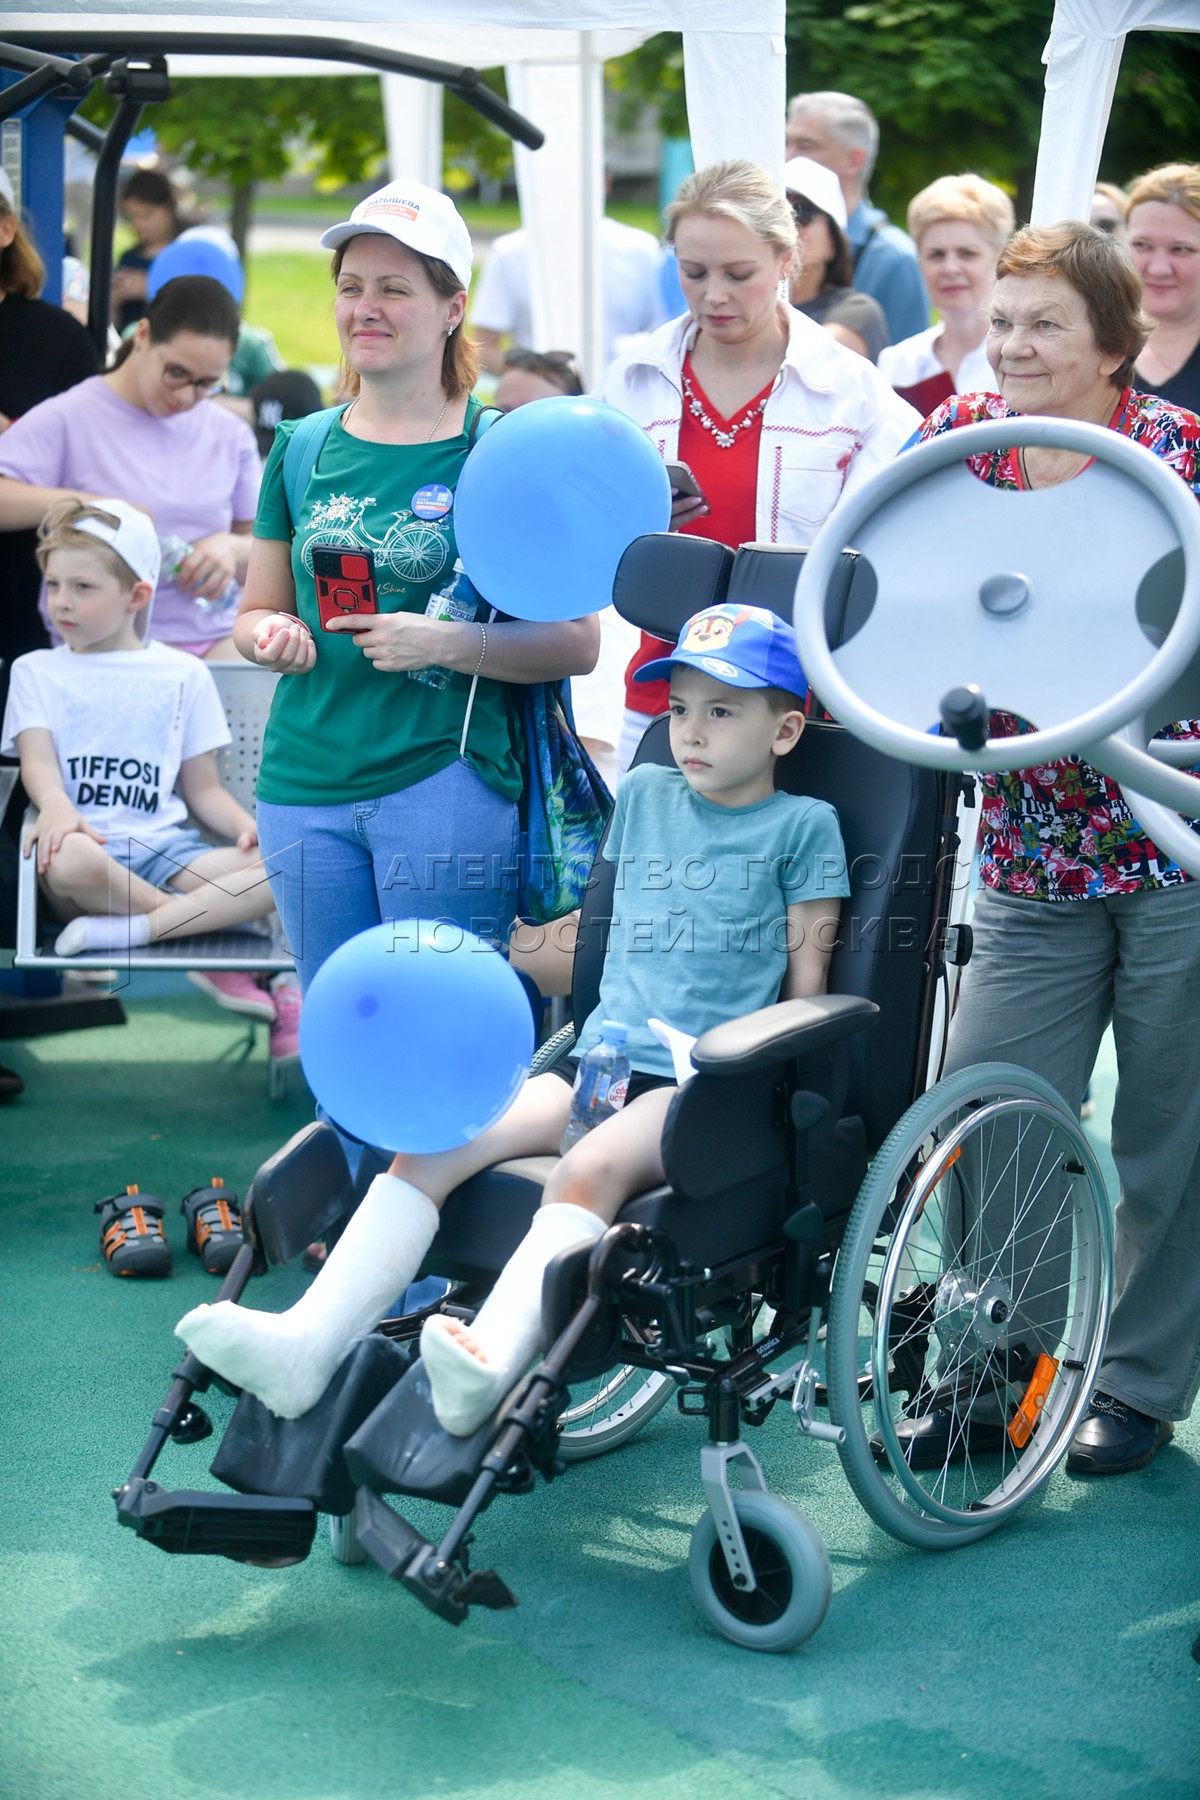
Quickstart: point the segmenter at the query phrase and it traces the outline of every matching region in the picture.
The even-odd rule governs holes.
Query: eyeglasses
[[[163,386],[172,391],[179,391],[188,387],[193,388],[199,397],[216,395],[223,391],[225,380],[224,376],[204,377],[195,377],[183,366],[173,363],[160,364],[160,379]]]
[[[537,374],[548,380],[559,383],[565,380],[570,384],[563,390],[568,393],[577,394],[582,393],[582,379],[574,354],[563,349],[539,352],[519,346],[514,346],[504,353],[503,364],[505,368]]]
[[[1103,217],[1092,219],[1090,222],[1094,228],[1106,234],[1112,235],[1118,231],[1124,222],[1116,218]]]

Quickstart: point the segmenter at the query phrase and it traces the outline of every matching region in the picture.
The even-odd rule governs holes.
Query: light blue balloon
[[[517,618],[541,621],[565,620],[595,612],[611,603],[613,582],[621,557],[635,537],[668,529],[671,510],[670,479],[650,439],[633,421],[613,407],[586,397],[559,396],[530,403],[503,417],[479,439],[463,467],[456,493],[454,514],[457,549],[473,585],[490,605]]]
[[[469,1142],[504,1115],[526,1080],[534,1049],[534,1025],[529,1001],[519,978],[500,954],[469,932],[445,922],[402,920],[370,928],[342,944],[320,968],[305,997],[299,1032],[300,1059],[309,1085],[336,1125],[366,1143],[394,1152],[433,1153]]]

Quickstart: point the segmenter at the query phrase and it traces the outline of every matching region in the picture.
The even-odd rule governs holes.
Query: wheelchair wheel
[[[856,1201],[837,1259],[828,1321],[827,1376],[831,1416],[847,1433],[838,1450],[850,1484],[872,1518],[896,1537],[924,1548],[948,1548],[975,1540],[996,1528],[1044,1483],[1066,1453],[1087,1404],[1103,1352],[1112,1289],[1112,1217],[1103,1177],[1086,1137],[1049,1084],[1014,1065],[988,1064],[957,1072],[923,1095],[899,1121],[875,1159]],[[871,1395],[860,1403],[858,1378],[871,1375]]]
[[[676,1390],[676,1383],[667,1375],[622,1364],[595,1381],[573,1389],[571,1403],[561,1416],[558,1453],[564,1462],[579,1462],[599,1456],[631,1440],[666,1404]]]
[[[782,1497],[754,1490],[739,1490],[731,1495],[757,1585],[750,1594],[734,1588],[711,1511],[706,1511],[694,1529],[689,1554],[689,1574],[698,1603],[707,1617],[723,1635],[744,1648],[778,1652],[792,1650],[815,1632],[825,1616],[832,1590],[831,1566],[825,1544],[810,1520]]]
[[[330,1515],[328,1520],[330,1547],[334,1560],[344,1565],[351,1566],[363,1564],[368,1558],[359,1541],[355,1513],[351,1512],[345,1515]]]

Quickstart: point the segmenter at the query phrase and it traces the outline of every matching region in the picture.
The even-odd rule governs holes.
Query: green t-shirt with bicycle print
[[[470,446],[469,430],[479,406],[473,400],[461,435],[421,446],[380,445],[353,438],[335,419],[310,475],[293,532],[283,479],[283,458],[295,421],[280,425],[263,477],[253,535],[290,542],[298,614],[314,635],[318,662],[307,674],[278,682],[264,738],[257,794],[268,803],[322,805],[375,798],[413,786],[457,760],[471,684],[467,675],[453,674],[444,688],[377,670],[355,645],[352,634],[321,630],[312,565],[313,546],[373,552],[379,611],[424,614],[430,597],[451,584],[456,555],[453,494]],[[477,685],[466,744],[465,757],[494,791],[517,799],[522,785],[505,685],[480,678]],[[478,617],[487,618],[486,602],[479,601]]]

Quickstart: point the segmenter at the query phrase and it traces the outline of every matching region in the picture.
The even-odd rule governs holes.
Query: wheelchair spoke
[[[903,1538],[934,1547],[967,1540],[991,1529],[1040,1486],[1064,1454],[1086,1402],[1102,1346],[1111,1277],[1111,1217],[1102,1179],[1087,1141],[1049,1088],[1024,1072],[999,1065],[950,1077],[913,1105],[908,1137],[902,1120],[872,1166],[838,1256],[829,1315],[828,1373],[831,1413],[847,1433],[840,1454],[856,1491],[876,1520]],[[848,1379],[865,1361],[874,1379],[870,1405],[861,1407]]]

